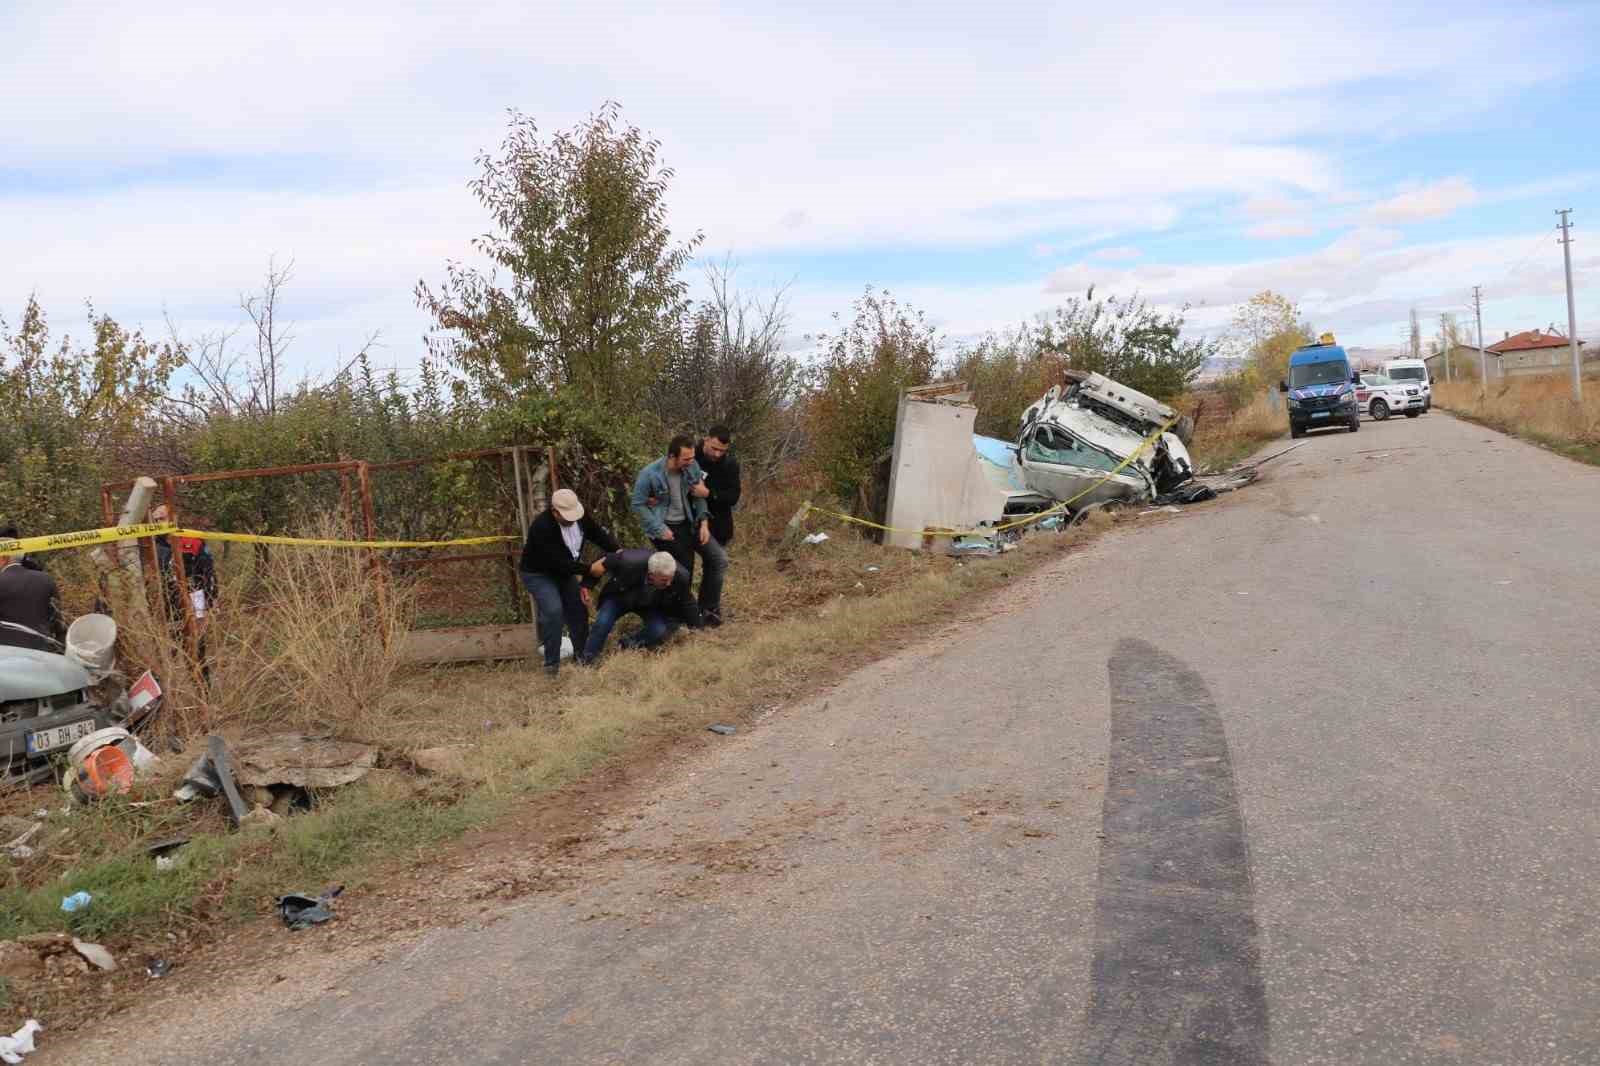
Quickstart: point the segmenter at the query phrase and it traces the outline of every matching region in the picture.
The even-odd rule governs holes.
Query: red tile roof
[[[1513,335],[1497,343],[1486,346],[1489,352],[1499,354],[1508,352],[1569,347],[1569,339],[1555,332],[1545,332],[1535,329]],[[1580,346],[1585,342],[1579,341]]]

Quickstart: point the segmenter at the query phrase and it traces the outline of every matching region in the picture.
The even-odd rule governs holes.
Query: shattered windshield
[[[1289,370],[1289,388],[1302,388],[1307,386],[1343,382],[1349,377],[1348,364],[1340,360],[1329,360],[1325,361],[1291,366]]]
[[[1405,368],[1392,368],[1388,373],[1391,378],[1401,381],[1421,381],[1425,379],[1425,371],[1421,368]]]
[[[1118,462],[1103,453],[1093,449],[1060,428],[1047,424],[1039,427],[1027,443],[1024,453],[1029,461],[1090,468],[1109,471],[1117,468]]]

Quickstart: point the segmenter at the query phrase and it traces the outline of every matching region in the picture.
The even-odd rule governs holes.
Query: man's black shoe
[[[723,623],[720,613],[715,611],[702,611],[702,625],[708,628],[715,628],[720,627]]]

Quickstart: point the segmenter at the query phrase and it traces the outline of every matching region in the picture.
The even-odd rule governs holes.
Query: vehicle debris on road
[[[333,887],[314,897],[306,894],[288,894],[279,898],[275,904],[284,923],[290,930],[299,930],[331,921],[335,916],[330,903],[343,892],[343,885]]]
[[[16,1032],[9,1036],[0,1036],[0,1061],[15,1066],[23,1061],[23,1056],[35,1052],[35,1036],[44,1029],[36,1019],[28,1018]]]

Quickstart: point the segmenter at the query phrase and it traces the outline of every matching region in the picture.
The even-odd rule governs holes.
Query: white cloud
[[[1244,230],[1246,236],[1255,239],[1280,239],[1311,236],[1319,232],[1319,228],[1310,222],[1302,219],[1285,219],[1259,223]]]
[[[1122,261],[1136,259],[1140,257],[1142,253],[1138,248],[1130,246],[1114,246],[1100,249],[1092,253],[1092,257],[1104,261]]]
[[[1458,177],[1452,177],[1408,190],[1374,205],[1367,209],[1364,216],[1371,222],[1388,224],[1414,222],[1445,217],[1464,207],[1470,206],[1478,201],[1478,193],[1468,180]]]

